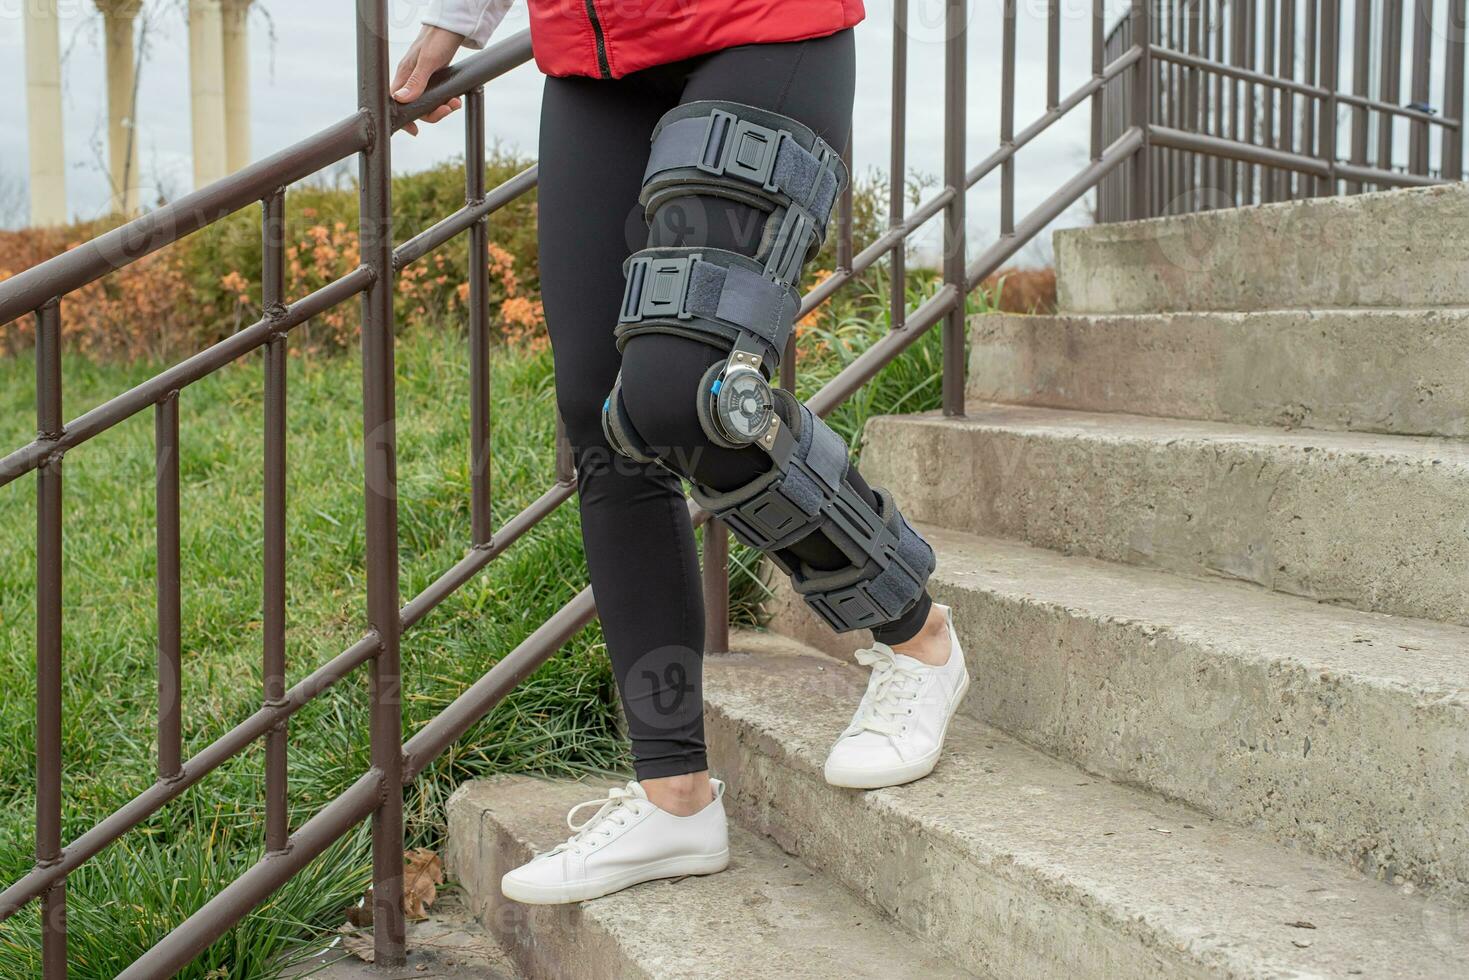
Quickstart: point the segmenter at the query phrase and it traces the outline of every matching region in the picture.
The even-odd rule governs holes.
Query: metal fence
[[[1148,213],[1168,214],[1437,183],[1464,177],[1465,0],[1259,0],[1158,0],[1145,23],[1126,16],[1107,36],[1106,51],[1110,59],[1133,47],[1141,22],[1150,41]],[[1097,216],[1103,222],[1133,216],[1131,163],[1101,184]],[[1106,94],[1105,133],[1112,139],[1132,125],[1133,75],[1118,79]]]
[[[35,472],[38,500],[37,559],[36,863],[0,894],[0,920],[39,899],[46,978],[66,973],[66,880],[71,872],[257,740],[265,741],[266,855],[121,974],[129,978],[170,976],[362,820],[372,818],[374,933],[378,965],[404,962],[402,788],[596,614],[592,594],[585,588],[422,729],[403,742],[399,638],[575,493],[569,455],[561,445],[555,479],[543,495],[497,531],[491,530],[486,219],[536,184],[534,166],[491,191],[485,188],[483,85],[530,59],[528,36],[512,36],[442,74],[412,107],[388,102],[387,0],[357,0],[359,106],[357,112],[308,140],[0,284],[0,324],[30,314],[37,319],[37,439],[0,460],[0,487]],[[803,316],[883,260],[892,283],[891,330],[816,394],[810,405],[827,415],[931,328],[942,322],[944,412],[964,413],[965,296],[1062,214],[1102,185],[1104,207],[1140,218],[1169,206],[1175,153],[1186,150],[1197,182],[1201,160],[1230,169],[1238,160],[1319,178],[1316,194],[1341,179],[1411,184],[1432,178],[1356,168],[1239,136],[1255,130],[1178,129],[1175,107],[1203,94],[1203,74],[1264,87],[1264,78],[1193,45],[1189,54],[1132,42],[1130,33],[1106,35],[1102,0],[1090,3],[1090,78],[1069,94],[1061,92],[1060,0],[1047,3],[1045,112],[1016,129],[1016,0],[1002,0],[999,23],[972,24],[966,0],[946,0],[943,39],[943,186],[910,214],[905,212],[909,24],[908,0],[895,0],[890,215],[887,231],[854,255],[850,195],[843,199],[837,270],[803,299]],[[157,421],[158,781],[70,843],[61,840],[62,519],[66,454],[132,416],[149,410]],[[190,384],[258,350],[265,360],[264,683],[260,709],[189,759],[182,759],[180,732],[179,420]],[[363,304],[362,336],[366,554],[366,636],[289,688],[285,687],[286,452],[286,353],[295,327],[354,298]],[[62,297],[255,202],[263,204],[263,319],[65,423],[60,353]],[[397,273],[463,232],[470,235],[472,536],[465,558],[400,608],[396,468],[393,292]],[[303,705],[360,667],[371,679],[371,766],[347,790],[292,831],[287,822],[287,721]],[[361,266],[310,295],[289,298],[283,258],[284,200],[289,185],[354,154],[360,161]],[[388,135],[454,96],[465,96],[466,206],[394,248]],[[1015,218],[1016,156],[1036,138],[1083,105],[1090,109],[1090,160],[1023,217]],[[997,149],[966,170],[967,36],[972,25],[1000,42],[1000,120]],[[904,308],[905,250],[911,235],[940,215],[944,230],[942,284],[912,311]],[[727,532],[715,523],[704,532],[710,652],[729,650]],[[1001,232],[970,258],[966,240],[966,191],[998,171]],[[1413,109],[1409,125],[1445,128],[1445,166],[1457,173],[1460,102],[1447,103],[1442,119]],[[1337,94],[1333,77],[1283,86],[1300,97],[1403,116],[1403,112]],[[1156,41],[1148,7],[1137,1],[1128,22]],[[1454,78],[1462,83],[1463,43],[1455,43]],[[794,349],[783,361],[785,385],[793,383]],[[1451,0],[1462,21],[1464,0]]]

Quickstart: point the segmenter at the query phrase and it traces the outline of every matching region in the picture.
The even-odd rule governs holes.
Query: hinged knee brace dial
[[[705,101],[680,106],[666,114],[655,129],[641,197],[651,222],[660,207],[677,198],[703,195],[735,199],[768,214],[754,258],[714,248],[648,248],[633,255],[625,265],[626,285],[616,336],[620,350],[630,338],[646,333],[670,333],[709,343],[730,355],[702,378],[695,408],[706,436],[722,448],[741,448],[761,440],[775,415],[771,381],[784,354],[799,306],[798,285],[802,266],[820,249],[834,204],[848,176],[839,156],[807,127],[788,117],[738,103]],[[628,428],[614,412],[618,403],[615,393],[604,408],[604,428],[615,447],[614,432]],[[625,455],[641,458],[633,444],[624,437]]]

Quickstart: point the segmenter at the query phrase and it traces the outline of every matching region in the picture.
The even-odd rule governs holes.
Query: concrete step
[[[1469,442],[1357,433],[1292,431],[1125,415],[976,404],[962,420],[931,415],[875,418],[868,425],[862,466],[869,481],[890,488],[911,520],[1117,561],[1249,581],[1274,590],[1366,609],[1445,622],[1469,621]]]
[[[479,920],[508,948],[528,977],[567,980],[618,978],[727,978],[741,980],[751,977],[860,978],[932,977],[953,980],[969,976],[830,879],[817,874],[750,831],[733,827],[731,867],[720,875],[647,883],[599,900],[567,906],[527,906],[505,900],[498,889],[502,873],[566,838],[565,812],[575,804],[605,795],[608,783],[504,777],[465,783],[448,803],[448,863]]]
[[[1058,277],[1058,307],[1064,313],[1138,313],[1195,310],[1242,311],[1309,308],[1469,306],[1469,267],[1461,259],[1469,250],[1469,186],[1461,184],[1241,208],[1059,231],[1054,238]]]
[[[1462,437],[1469,434],[1469,308],[1424,310],[1341,310],[1086,316],[972,316],[968,394],[974,400],[1082,410],[1210,420],[1244,424]]]
[[[1452,908],[1365,878],[1334,862],[1304,855],[1176,804],[1087,774],[961,715],[951,726],[949,748],[934,775],[904,787],[870,792],[833,789],[822,780],[822,760],[864,689],[864,672],[818,654],[755,653],[711,658],[706,667],[709,742],[714,771],[731,782],[730,803],[738,818],[767,833],[803,861],[830,874],[980,975],[1029,978],[1390,976],[1436,978],[1467,975],[1469,964],[1463,915]]]
[[[966,707],[972,716],[1112,780],[1145,787],[1230,821],[1341,860],[1374,877],[1429,888],[1459,904],[1469,904],[1469,628],[1342,609],[1230,582],[1193,579],[924,526],[941,559],[930,588],[938,600],[952,607],[975,679]]]

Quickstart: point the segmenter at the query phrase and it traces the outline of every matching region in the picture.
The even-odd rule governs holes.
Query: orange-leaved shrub
[[[251,207],[69,295],[62,307],[64,340],[69,349],[107,359],[177,359],[226,337],[261,318],[261,210]],[[316,180],[291,187],[287,195],[285,226],[286,303],[293,302],[347,274],[361,262],[356,189],[352,180]],[[488,294],[492,324],[506,343],[534,346],[546,343],[535,248],[535,195],[533,191],[489,217]],[[464,322],[468,311],[468,235],[461,236],[400,271],[394,309],[401,326]],[[404,241],[465,205],[463,164],[446,164],[394,180],[394,241]],[[60,228],[0,232],[0,281],[91,239],[119,223],[114,219]],[[360,327],[360,303],[351,300],[292,330],[292,353],[311,355],[352,347]],[[13,353],[34,343],[34,317],[0,325],[0,354]],[[517,174],[528,162],[497,150],[488,158],[487,178],[491,187]]]

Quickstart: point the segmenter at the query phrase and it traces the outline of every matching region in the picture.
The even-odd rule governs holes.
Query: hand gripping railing
[[[387,0],[358,0],[357,9],[359,111],[308,140],[0,284],[0,324],[34,312],[37,318],[37,439],[0,460],[0,487],[36,471],[38,500],[37,598],[36,865],[0,894],[0,920],[39,898],[45,977],[64,976],[66,951],[65,882],[72,871],[259,738],[266,742],[266,855],[123,972],[125,978],[164,977],[180,969],[361,820],[372,817],[374,929],[377,964],[404,963],[402,828],[403,787],[596,615],[590,588],[584,589],[408,740],[402,743],[399,638],[575,493],[569,450],[558,438],[557,481],[527,508],[491,534],[486,217],[536,184],[534,167],[490,191],[485,189],[483,85],[530,58],[528,36],[516,35],[442,73],[413,106],[388,103]],[[1060,3],[1047,2],[1047,109],[1031,125],[1015,130],[1016,1],[1004,0],[1000,29],[1002,70],[1000,144],[985,160],[965,170],[967,0],[945,0],[943,188],[910,214],[904,214],[908,16],[906,0],[895,0],[891,207],[889,228],[860,252],[853,253],[850,191],[842,198],[837,270],[803,299],[803,316],[887,256],[893,287],[892,329],[820,390],[809,404],[827,415],[933,326],[943,321],[943,411],[962,415],[966,295],[1060,215],[1130,160],[1138,212],[1147,211],[1152,48],[1134,44],[1106,58],[1102,0],[1091,3],[1091,78],[1064,98],[1060,88]],[[68,451],[149,408],[156,414],[158,446],[159,775],[153,785],[65,846],[61,838],[61,569],[63,461]],[[265,358],[264,685],[261,708],[186,761],[181,756],[178,421],[188,386],[259,348]],[[355,296],[362,301],[368,634],[289,689],[284,687],[286,350],[293,327]],[[63,425],[60,298],[258,200],[263,203],[263,319]],[[464,558],[400,608],[396,510],[392,291],[397,271],[466,231],[470,236],[472,543]],[[371,767],[292,833],[287,824],[287,720],[306,703],[362,665],[371,678]],[[283,261],[285,187],[352,153],[361,161],[361,266],[327,286],[288,302]],[[455,96],[466,97],[466,206],[395,249],[392,245],[389,133]],[[1027,144],[1083,103],[1091,110],[1090,161],[1031,212],[1015,219],[1015,157]],[[944,230],[942,286],[912,310],[904,309],[904,250],[911,234],[942,213]],[[716,523],[704,535],[710,652],[728,650],[728,536]],[[970,261],[966,249],[965,193],[998,169],[1001,234]],[[1131,85],[1120,128],[1105,140],[1104,94],[1125,80]],[[785,384],[793,383],[793,350],[783,363]],[[1132,19],[1147,24],[1148,9],[1137,1]]]

